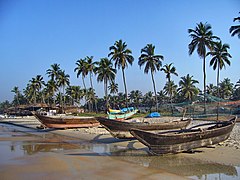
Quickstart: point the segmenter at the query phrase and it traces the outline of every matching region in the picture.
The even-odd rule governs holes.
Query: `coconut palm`
[[[220,90],[220,97],[224,99],[228,99],[231,97],[233,90],[233,86],[234,88],[233,82],[232,84],[229,78],[224,78],[223,81],[222,80],[219,84]]]
[[[153,93],[150,91],[148,92],[143,96],[142,102],[146,107],[150,107],[149,108],[150,113],[154,104],[154,100]]]
[[[90,81],[91,89],[90,93],[92,98],[95,98],[95,95],[93,97],[92,94],[95,94],[95,90],[94,91],[92,80],[92,76],[95,71],[96,66],[96,62],[93,62],[93,56],[88,56],[85,58],[86,64],[86,74],[87,76],[89,72]],[[95,100],[94,99],[96,111],[97,113],[97,101]]]
[[[118,83],[112,82],[111,81],[109,86],[108,87],[108,91],[109,89],[110,93],[114,95],[118,93]]]
[[[93,111],[93,105],[95,104],[96,106],[96,95],[94,89],[90,88],[88,90],[87,88],[86,95],[86,102],[88,106],[89,111]]]
[[[215,44],[212,51],[207,53],[207,56],[210,55],[212,56],[212,59],[210,61],[210,66],[213,66],[214,71],[215,70],[217,69],[217,87],[219,87],[219,82],[220,70],[224,67],[225,69],[225,64],[226,64],[230,65],[231,63],[229,59],[232,56],[228,53],[228,49],[230,48],[228,44],[222,44],[222,42],[221,41],[213,43]],[[218,91],[218,98],[219,96],[219,89]]]
[[[87,73],[87,64],[85,60],[86,59],[80,59],[76,61],[78,62],[74,63],[78,66],[74,69],[74,72],[77,72],[77,79],[81,74],[82,76],[82,78],[84,89],[86,89],[86,87],[84,79],[86,77]]]
[[[165,93],[169,95],[170,99],[170,100],[172,111],[173,114],[172,100],[172,98],[174,91],[173,91],[174,89],[173,88],[177,89],[175,88],[177,88],[176,84],[175,86],[173,80],[171,83],[171,74],[178,76],[177,71],[176,73],[176,69],[173,65],[172,67],[173,63],[169,63],[171,64],[167,64],[162,67],[164,68],[161,68],[161,72],[162,70],[166,75],[166,77],[168,81],[168,83],[166,83],[165,88]]]
[[[89,72],[90,83],[92,90],[93,88],[92,77],[96,64],[96,62],[93,62],[93,56],[88,56],[85,58],[86,66],[86,74],[87,76]]]
[[[113,65],[111,61],[107,58],[102,58],[97,64],[96,68],[97,80],[99,82],[104,82],[104,89],[106,101],[106,108],[108,108],[108,91],[107,93],[108,82],[113,82],[115,78],[116,73],[116,69],[113,68]]]
[[[37,89],[41,99],[41,102],[44,103],[44,95],[41,90],[42,90],[42,89],[45,85],[45,83],[42,76],[41,75],[37,75],[36,78],[36,82],[38,85],[37,84]]]
[[[215,85],[211,83],[208,85],[207,85],[206,89],[206,93],[210,95],[215,96],[217,95],[217,88],[218,90],[217,86],[213,86]]]
[[[240,37],[240,25],[235,25],[237,26],[231,26],[229,30],[229,31],[231,34],[231,36],[233,36],[237,35],[239,39]],[[235,17],[233,21],[235,22],[236,21],[240,22],[240,17],[236,17],[236,19]]]
[[[229,65],[231,64],[231,63],[229,59],[232,56],[228,53],[228,49],[230,48],[228,44],[222,44],[222,42],[220,41],[214,43],[214,46],[212,51],[207,53],[207,56],[210,55],[212,56],[212,59],[210,61],[210,65],[214,67],[213,68],[215,71],[217,68],[217,91],[218,97],[220,97],[219,84],[220,70],[224,67],[225,69],[225,63]],[[217,111],[217,119],[218,121],[219,104],[218,102]]]
[[[131,56],[132,52],[131,50],[127,48],[127,46],[126,42],[122,42],[121,38],[118,42],[117,40],[114,45],[109,48],[110,52],[111,51],[108,55],[110,58],[111,56],[111,60],[115,61],[115,68],[117,67],[122,70],[122,74],[123,78],[125,93],[125,101],[127,108],[128,106],[127,97],[128,97],[126,81],[125,74],[125,68],[127,68],[129,63],[131,66],[134,60],[133,56],[132,55]]]
[[[177,89],[177,85],[175,85],[173,81],[169,81],[171,82],[167,82],[164,87],[163,89],[165,94],[169,95],[170,99],[170,101],[172,113],[173,115],[173,111],[172,98],[174,95],[175,93],[176,95]]]
[[[167,98],[163,90],[161,90],[157,92],[157,95],[158,101],[161,105],[162,104],[166,101]]]
[[[58,88],[56,82],[54,80],[50,79],[46,84],[45,92],[48,100],[48,104],[50,105],[50,97],[53,101],[53,102],[55,106],[55,100],[54,96],[56,91],[57,93]]]
[[[190,76],[188,73],[187,76],[181,77],[181,79],[179,83],[178,93],[186,100],[189,101],[193,101],[194,97],[196,97],[197,94],[198,96],[199,91],[195,85],[195,84],[199,83],[198,81],[193,79],[193,76]]]
[[[157,98],[156,87],[154,79],[154,75],[153,74],[157,71],[159,71],[162,65],[161,59],[162,60],[164,60],[164,57],[161,55],[155,55],[154,49],[155,51],[155,46],[151,44],[147,44],[142,50],[141,48],[141,56],[139,58],[138,64],[140,67],[144,65],[145,63],[144,73],[148,74],[149,70],[151,73],[151,75],[153,86],[155,97],[156,109],[158,112],[158,103]]]
[[[80,86],[68,86],[66,89],[66,94],[70,97],[71,101],[71,103],[73,106],[76,101],[78,104],[82,96],[82,92]]]
[[[43,77],[41,75],[37,75],[36,77],[31,79],[29,82],[30,82],[29,87],[30,92],[32,92],[32,95],[34,102],[35,105],[37,102],[37,96],[39,95],[42,88],[45,83],[44,84]],[[43,97],[41,97],[41,101],[43,102]]]
[[[129,98],[131,102],[134,106],[139,108],[140,101],[142,98],[142,92],[138,90],[134,90],[129,93]]]
[[[236,82],[235,87],[235,88],[239,88],[240,86],[240,79]]]
[[[196,50],[198,54],[203,60],[203,70],[204,88],[204,100],[205,106],[204,111],[206,112],[206,71],[206,59],[207,49],[210,50],[212,50],[214,40],[219,38],[215,36],[213,36],[211,25],[206,23],[204,25],[201,21],[195,28],[196,29],[188,29],[189,36],[193,39],[192,40],[188,46],[189,50],[189,55],[192,55],[195,50]]]
[[[14,100],[16,100],[18,106],[19,105],[20,105],[19,99],[20,93],[20,91],[18,87],[16,86],[10,91],[14,93],[15,93]]]
[[[159,70],[163,71],[166,75],[166,77],[169,83],[171,80],[171,74],[178,76],[177,71],[176,73],[176,69],[173,65],[172,67],[173,63],[169,63],[171,64],[166,64],[163,66],[164,67]]]
[[[67,85],[68,87],[70,83],[69,78],[71,77],[67,74],[66,74],[64,70],[60,70],[58,75],[57,82],[58,87],[61,88],[62,86],[62,94],[59,90],[60,94],[60,100],[62,108],[63,113],[64,111],[63,107],[65,106],[65,88]],[[63,105],[62,102],[62,96],[64,96],[63,99]]]
[[[51,80],[56,81],[56,80],[58,76],[58,74],[60,70],[60,64],[55,64],[57,63],[51,65],[51,69],[48,69],[46,72],[46,74],[49,75],[47,76],[51,78]]]
[[[110,81],[110,86],[109,84],[108,89],[112,95],[113,105],[113,107],[115,107],[116,97],[115,95],[118,93],[118,84],[112,81],[111,83]]]

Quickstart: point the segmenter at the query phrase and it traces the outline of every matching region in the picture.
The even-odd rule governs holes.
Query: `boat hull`
[[[134,114],[136,114],[138,110],[135,109],[135,110],[129,112],[123,113],[114,113],[116,114],[109,113],[108,116],[109,119],[123,120],[131,118]]]
[[[135,137],[142,143],[147,146],[152,154],[158,155],[170,153],[177,153],[194,149],[207,146],[216,144],[226,140],[229,136],[236,122],[236,117],[226,122],[222,122],[210,123],[214,125],[205,129],[189,129],[177,131],[168,131],[160,133],[152,133],[140,130],[134,129],[130,130],[131,134]]]
[[[113,137],[121,139],[132,138],[134,138],[130,132],[129,131],[129,130],[134,128],[143,130],[152,131],[159,130],[178,129],[182,129],[189,125],[192,119],[188,118],[180,119],[172,121],[164,121],[164,117],[158,118],[157,119],[153,118],[149,118],[140,122],[134,121],[135,120],[129,121],[123,121],[113,120],[101,117],[97,117],[96,119],[100,122],[100,124],[104,126],[111,134]]]
[[[62,129],[73,128],[93,127],[100,125],[100,124],[95,118],[91,117],[54,117],[45,116],[38,114],[34,114],[34,115],[43,125],[44,126],[50,128],[58,128]]]

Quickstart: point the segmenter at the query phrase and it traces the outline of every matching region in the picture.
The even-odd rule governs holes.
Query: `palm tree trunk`
[[[104,79],[104,88],[106,101],[106,112],[108,108],[108,101],[107,88],[107,81],[105,77]]]
[[[128,109],[128,97],[126,84],[125,75],[124,69],[122,68],[123,79],[125,91],[125,100],[126,106]]]
[[[85,90],[86,90],[86,84],[85,86],[84,76],[82,76],[83,85]]]
[[[153,73],[151,70],[151,74],[153,85],[155,97],[156,107],[156,111],[158,111],[158,105],[157,96],[155,84]]]
[[[218,64],[217,78],[217,87],[218,99],[220,95],[219,88],[219,83],[220,69],[220,65]],[[217,120],[219,120],[219,102],[218,100],[217,109]]]
[[[170,101],[172,114],[173,116],[173,110],[172,99],[172,95],[173,93],[171,88],[170,91],[171,89],[170,93],[169,97],[170,95]],[[169,85],[171,81],[170,76],[169,74],[168,81]]]
[[[63,113],[65,113],[65,109],[64,111],[65,107],[65,91],[64,93],[65,86],[63,86]]]
[[[92,90],[93,88],[92,77],[92,73],[90,71],[90,83]]]
[[[93,91],[95,89],[93,89],[92,76],[92,72],[90,72],[90,84]],[[97,107],[97,103],[95,98],[94,96],[95,108],[96,113],[98,111]]]
[[[203,66],[204,81],[204,93],[203,91],[204,95],[204,114],[206,114],[206,54],[205,56],[206,52],[204,55]]]

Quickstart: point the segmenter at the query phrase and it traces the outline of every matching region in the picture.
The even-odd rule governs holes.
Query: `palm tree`
[[[239,39],[240,37],[240,25],[235,25],[237,26],[231,26],[229,30],[229,31],[231,34],[231,36],[237,35]],[[235,22],[236,21],[240,22],[240,17],[236,17],[236,19],[235,17],[233,21]]]
[[[55,64],[57,63],[51,65],[51,69],[48,69],[46,72],[46,74],[49,75],[47,76],[51,78],[51,80],[56,81],[56,80],[58,76],[58,74],[60,70],[60,64]]]
[[[86,85],[85,84],[84,79],[87,74],[87,64],[85,60],[86,59],[80,59],[78,60],[77,60],[76,64],[77,66],[74,70],[74,72],[77,72],[77,77],[78,79],[79,75],[82,75],[82,78],[84,89],[86,89]]]
[[[239,88],[240,86],[240,79],[236,82],[235,87],[235,88]]]
[[[90,88],[88,90],[87,88],[86,95],[86,102],[88,106],[89,111],[93,111],[93,107],[95,103],[95,107],[97,103],[96,102],[96,95],[94,89]]]
[[[113,103],[113,107],[116,108],[115,105],[116,100],[116,96],[115,96],[118,92],[118,84],[113,81],[109,83],[111,84],[108,86],[108,89],[112,95]]]
[[[173,80],[171,83],[171,74],[178,76],[177,71],[176,73],[176,69],[173,65],[172,67],[173,63],[169,63],[171,64],[167,64],[162,67],[164,68],[161,68],[161,71],[165,71],[164,72],[166,75],[166,77],[168,81],[168,83],[166,83],[165,88],[166,86],[165,91],[169,96],[170,97],[170,101],[172,110],[172,115],[173,113],[172,98],[174,92],[174,88],[176,92],[177,85],[174,85],[174,84]]]
[[[15,99],[17,101],[17,105],[20,105],[19,99],[20,93],[19,89],[16,85],[11,91],[11,92],[15,93],[14,101]]]
[[[189,50],[189,56],[190,54],[191,56],[196,49],[198,54],[203,60],[203,69],[204,87],[204,104],[205,102],[204,111],[206,112],[206,71],[206,59],[207,49],[212,50],[213,44],[214,39],[219,39],[218,37],[214,36],[211,30],[211,25],[206,23],[204,25],[201,21],[195,28],[196,29],[188,29],[189,36],[193,39],[192,40],[188,46]]]
[[[106,108],[108,108],[108,94],[107,90],[109,80],[111,82],[113,82],[114,81],[116,73],[116,69],[113,68],[113,65],[111,61],[107,58],[102,58],[97,64],[96,71],[97,77],[97,81],[100,82],[104,82],[104,89],[106,101]]]
[[[188,73],[187,76],[181,77],[181,79],[179,83],[178,93],[186,100],[191,101],[193,101],[194,98],[199,92],[196,86],[195,85],[196,83],[200,83],[198,81],[193,79],[193,76],[190,76]]]
[[[176,73],[176,69],[173,65],[172,67],[173,63],[169,63],[171,64],[167,64],[163,66],[164,67],[159,70],[164,71],[165,75],[166,73],[166,77],[168,80],[169,83],[171,80],[171,74],[178,76],[177,71]]]
[[[228,44],[222,44],[222,42],[221,41],[213,43],[215,44],[212,51],[207,53],[207,56],[210,55],[212,56],[212,59],[210,61],[210,66],[213,66],[214,71],[215,70],[217,69],[217,80],[218,94],[218,98],[219,96],[219,82],[220,70],[224,67],[225,69],[225,63],[229,65],[231,64],[231,63],[229,59],[232,56],[228,53],[228,49],[230,48]]]
[[[219,83],[220,89],[220,96],[221,98],[226,99],[226,98],[229,99],[232,94],[234,85],[231,82],[229,78],[224,78],[222,82]]]
[[[229,54],[227,49],[229,49],[230,48],[228,44],[222,44],[222,42],[220,41],[214,43],[214,46],[212,51],[207,53],[207,56],[210,55],[212,56],[212,59],[210,61],[210,65],[214,67],[213,68],[215,71],[217,68],[217,93],[219,98],[220,96],[219,85],[219,81],[220,71],[224,66],[225,68],[225,63],[229,65],[231,64],[231,63],[229,59],[230,57],[231,59],[231,55]],[[217,119],[218,121],[219,109],[219,104],[218,102],[217,109]]]
[[[116,41],[114,45],[109,48],[109,49],[111,52],[107,55],[112,57],[110,59],[115,61],[115,68],[117,67],[122,70],[123,79],[125,92],[126,105],[128,108],[128,104],[127,100],[128,96],[126,83],[125,72],[125,68],[127,68],[129,63],[131,66],[134,60],[133,56],[132,55],[131,56],[132,52],[131,50],[127,48],[127,44],[120,39],[119,41]]]
[[[74,103],[79,101],[80,99],[80,94],[81,90],[80,86],[68,86],[66,89],[66,94],[70,97],[71,101],[71,105],[74,105]]]
[[[94,71],[95,73],[96,63],[97,62],[93,62],[93,56],[88,56],[85,58],[86,64],[86,76],[89,72],[90,81],[91,89],[90,93],[91,93],[91,97],[94,98],[95,98],[95,91],[93,87],[92,79],[92,75]],[[97,113],[97,101],[95,100],[94,99],[96,111]],[[93,97],[92,95],[93,93],[94,95]]]
[[[151,112],[152,107],[154,104],[154,100],[153,93],[150,91],[146,93],[143,97],[143,101],[142,101],[145,106],[149,107],[149,111]]]
[[[41,75],[37,75],[36,78],[36,83],[38,84],[37,87],[38,93],[42,95],[41,96],[40,99],[41,97],[41,102],[44,103],[44,99],[43,95],[44,95],[41,91],[43,87],[44,85],[45,87],[45,83],[42,76]]]
[[[215,96],[217,95],[217,88],[218,90],[217,86],[213,86],[215,85],[211,83],[208,85],[207,85],[206,89],[206,93],[210,95]]]
[[[70,77],[67,73],[66,75],[64,70],[60,70],[58,75],[57,84],[61,89],[62,86],[62,93],[60,93],[60,103],[61,101],[62,103],[62,96],[64,96],[63,101],[63,104],[61,103],[62,109],[63,113],[64,112],[63,108],[65,105],[65,88],[66,84],[68,87],[70,83],[69,79]]]
[[[34,102],[35,105],[37,102],[37,95],[41,94],[40,93],[40,91],[45,83],[44,84],[43,77],[41,75],[37,75],[36,77],[31,79],[29,82],[30,82],[29,87],[30,88],[29,91],[32,92],[32,95]],[[43,100],[43,97],[40,99]]]
[[[93,89],[92,76],[93,73],[95,68],[96,62],[93,62],[93,56],[88,56],[85,58],[86,64],[86,76],[89,72],[90,84],[92,89]]]
[[[157,71],[159,71],[162,64],[161,60],[164,60],[164,57],[161,55],[155,55],[154,49],[155,51],[155,46],[151,44],[147,44],[142,50],[141,48],[141,56],[139,58],[138,64],[140,67],[146,64],[144,69],[144,73],[148,74],[149,70],[150,70],[155,96],[156,109],[158,112],[158,105],[156,89],[154,78],[153,74]]]
[[[138,90],[133,91],[135,90],[131,91],[129,94],[129,99],[130,99],[132,104],[136,107],[139,108],[140,101],[142,98],[142,92]]]
[[[166,98],[165,94],[163,90],[159,90],[161,91],[157,92],[157,95],[158,101],[161,105],[162,104],[165,102],[167,97]]]
[[[55,106],[55,100],[54,95],[56,91],[57,93],[58,88],[57,85],[54,80],[50,79],[47,83],[46,85],[46,89],[45,91],[48,99],[48,103],[50,106],[50,99],[51,97]]]
[[[167,82],[163,89],[165,94],[169,95],[170,99],[171,108],[172,112],[172,116],[173,115],[173,111],[172,98],[174,95],[175,93],[176,95],[177,89],[177,85],[175,85],[173,81],[169,81],[171,82]]]

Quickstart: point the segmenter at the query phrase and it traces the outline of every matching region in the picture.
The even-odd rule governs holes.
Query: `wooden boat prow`
[[[177,153],[211,145],[219,143],[225,140],[229,137],[236,122],[236,116],[228,121],[218,122],[206,123],[191,127],[191,128],[180,130],[173,130],[156,133],[149,132],[137,129],[130,129],[130,133],[142,143],[148,147],[150,152],[157,155],[165,154],[170,153]]]

